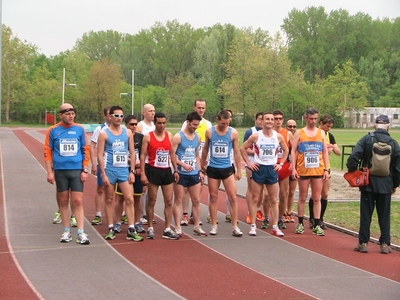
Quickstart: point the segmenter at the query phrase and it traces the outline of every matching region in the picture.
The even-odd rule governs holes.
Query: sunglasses
[[[64,114],[68,112],[71,112],[76,113],[76,109],[74,108],[67,108],[63,110],[60,110],[59,112],[60,114]]]
[[[273,119],[278,120],[283,120],[283,117],[276,117]]]
[[[112,114],[113,117],[118,118],[124,118],[124,114]]]
[[[296,128],[298,126],[294,125],[287,125],[288,128]]]
[[[130,126],[137,126],[138,123],[129,123]]]

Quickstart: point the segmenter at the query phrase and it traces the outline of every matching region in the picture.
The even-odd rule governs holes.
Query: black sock
[[[305,217],[298,217],[299,223],[299,224],[303,224],[303,218]]]
[[[186,212],[184,212],[183,215],[188,215],[188,213]]]
[[[314,228],[318,225],[322,225],[320,223],[320,219],[314,219],[314,221],[313,228]]]
[[[321,215],[320,219],[322,220],[324,219],[324,215],[327,207],[328,201],[327,199],[322,199],[321,197]]]
[[[313,218],[314,220],[313,205],[313,200],[310,196],[309,203],[309,214],[310,222]]]

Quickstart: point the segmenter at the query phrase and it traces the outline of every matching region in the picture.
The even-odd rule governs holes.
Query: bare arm
[[[298,179],[299,176],[298,175],[296,167],[297,163],[298,149],[298,147],[300,136],[299,130],[298,132],[297,130],[291,142],[292,147],[291,154],[292,172],[292,176],[294,179]]]
[[[211,129],[207,129],[207,130],[205,134],[205,139],[204,148],[202,149],[201,166],[201,170],[206,170],[207,166],[207,159],[209,151],[210,140],[211,136]]]
[[[258,133],[254,133],[244,142],[240,148],[240,152],[242,156],[242,157],[247,165],[248,168],[252,170],[258,170],[258,165],[250,162],[248,157],[249,155],[249,151],[248,151],[258,139]],[[250,150],[253,154],[254,156],[254,150]]]
[[[236,168],[237,168],[235,178],[236,176],[236,180],[240,180],[242,176],[241,167],[241,152],[240,154],[238,139],[239,141],[239,136],[238,132],[234,129],[232,131],[232,139],[233,145],[234,157]]]
[[[107,133],[104,131],[102,131],[99,136],[97,146],[97,161],[99,166],[100,172],[101,172],[103,177],[103,181],[105,185],[108,185],[108,177],[106,176],[105,169],[105,163],[103,157],[104,157],[105,145],[108,139]]]
[[[145,170],[145,160],[147,156],[148,152],[148,148],[150,140],[150,136],[151,135],[147,134],[143,137],[141,153],[140,158],[141,178],[142,183],[146,185],[148,184],[148,181]]]

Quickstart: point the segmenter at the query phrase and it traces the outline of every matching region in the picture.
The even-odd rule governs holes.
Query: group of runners
[[[193,224],[194,235],[208,236],[202,228],[200,203],[204,184],[206,180],[209,194],[209,215],[206,222],[211,223],[210,235],[218,235],[217,203],[219,187],[223,183],[227,196],[227,214],[225,220],[231,223],[233,236],[240,238],[243,234],[238,225],[238,203],[236,181],[242,178],[241,158],[245,161],[248,186],[246,197],[249,214],[246,221],[250,224],[250,236],[257,236],[256,220],[261,221],[261,229],[271,228],[271,235],[282,237],[286,222],[295,222],[292,211],[297,181],[299,186],[298,221],[296,233],[301,234],[305,231],[304,220],[305,205],[310,185],[311,191],[310,207],[312,232],[320,236],[324,235],[323,214],[326,208],[330,174],[329,165],[329,152],[340,153],[333,136],[328,133],[334,122],[330,116],[322,116],[319,129],[317,125],[319,116],[317,109],[309,109],[305,114],[306,126],[298,131],[295,120],[288,120],[284,129],[284,113],[280,110],[256,113],[254,126],[246,132],[242,146],[239,146],[239,134],[231,125],[233,113],[229,110],[222,110],[218,113],[215,126],[205,119],[206,101],[198,98],[193,105],[193,112],[189,113],[179,132],[174,135],[166,130],[167,118],[163,112],[156,112],[153,105],[147,104],[142,108],[143,120],[139,122],[135,115],[125,116],[122,107],[112,106],[104,109],[105,123],[96,128],[89,143],[84,128],[75,123],[76,110],[71,104],[65,103],[60,108],[61,122],[49,129],[46,136],[45,155],[48,183],[56,183],[59,213],[53,223],[57,223],[59,215],[64,228],[60,242],[70,242],[72,221],[68,206],[70,201],[77,227],[77,244],[90,244],[83,227],[83,185],[88,176],[90,157],[92,166],[91,173],[97,176],[97,186],[95,199],[96,215],[91,224],[100,226],[103,222],[102,212],[104,208],[108,229],[105,239],[114,239],[122,230],[122,224],[128,225],[126,238],[138,242],[143,241],[142,232],[149,239],[156,239],[154,212],[158,191],[161,186],[164,203],[165,228],[162,233],[163,238],[176,240],[183,235],[181,227]],[[189,214],[189,202],[193,204]]]

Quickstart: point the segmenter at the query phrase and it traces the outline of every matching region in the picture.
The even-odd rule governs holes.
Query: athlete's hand
[[[51,184],[54,184],[55,182],[55,180],[54,171],[53,171],[47,174],[47,182]]]
[[[255,171],[259,170],[259,164],[255,163],[250,163],[247,165],[247,169],[248,168],[253,171]]]
[[[242,175],[241,170],[238,170],[235,174],[235,178],[237,181],[241,179],[242,177]]]
[[[103,175],[103,179],[102,177],[103,181],[103,183],[105,186],[109,186],[110,184],[110,182],[107,176],[108,175]]]
[[[143,173],[141,176],[141,181],[143,185],[148,185],[149,182],[147,176]]]
[[[97,166],[92,166],[91,174],[95,175],[96,177],[97,173]]]
[[[133,184],[135,181],[135,173],[134,175],[131,171],[129,177],[128,181],[130,183],[128,184]]]
[[[81,181],[84,182],[86,181],[88,177],[88,173],[82,171],[81,174]]]

